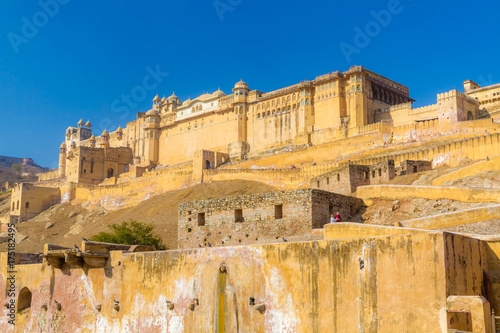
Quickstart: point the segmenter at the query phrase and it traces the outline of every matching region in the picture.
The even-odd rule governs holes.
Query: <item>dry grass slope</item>
[[[269,192],[277,189],[272,186],[257,182],[249,181],[222,181],[216,182],[199,184],[189,188],[165,193],[149,199],[134,207],[112,212],[101,209],[97,209],[90,211],[85,208],[85,204],[81,205],[60,204],[56,205],[29,221],[19,224],[19,233],[28,236],[25,240],[18,244],[16,250],[20,252],[28,252],[35,253],[43,250],[44,243],[54,243],[59,245],[71,247],[75,244],[79,244],[82,237],[88,238],[102,231],[108,231],[107,226],[112,223],[120,223],[124,221],[134,220],[155,225],[155,232],[161,236],[165,244],[170,248],[177,248],[177,211],[179,203],[187,201],[219,198],[230,196]],[[6,251],[6,242],[0,245],[0,251]],[[49,223],[55,223],[52,227],[45,229]]]

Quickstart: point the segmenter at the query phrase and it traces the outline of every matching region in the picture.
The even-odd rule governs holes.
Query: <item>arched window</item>
[[[109,168],[107,171],[107,178],[110,178],[114,176],[114,172],[113,168]]]
[[[12,205],[12,211],[16,210],[15,209],[15,202],[13,202]]]
[[[30,202],[26,202],[25,204],[25,208],[28,209],[29,209],[30,204],[28,203]]]
[[[473,115],[471,111],[468,111],[467,116],[467,120],[473,120],[474,119]]]
[[[209,160],[206,160],[205,163],[205,168],[207,169],[211,169],[211,164]]]
[[[32,295],[31,291],[26,287],[22,288],[19,294],[18,301],[17,303],[18,307],[17,311],[21,311],[31,307]]]

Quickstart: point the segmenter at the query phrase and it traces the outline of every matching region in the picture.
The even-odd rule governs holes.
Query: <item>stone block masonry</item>
[[[332,192],[344,194],[349,194],[354,193],[359,186],[387,183],[388,182],[395,177],[395,171],[394,160],[386,160],[369,165],[364,165],[348,164],[326,173],[313,178],[311,181],[311,187]]]
[[[322,228],[324,224],[328,223],[330,215],[338,212],[346,219],[355,214],[362,205],[361,201],[356,198],[314,189],[302,189],[293,191],[283,191],[232,197],[220,199],[188,202],[179,205],[178,242],[180,248],[190,248],[247,244],[277,240],[281,241],[288,236],[305,235],[310,234],[313,228]]]

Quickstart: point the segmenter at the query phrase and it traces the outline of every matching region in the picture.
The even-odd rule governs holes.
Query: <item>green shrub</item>
[[[153,233],[154,225],[134,221],[130,221],[128,222],[123,222],[120,224],[112,224],[108,226],[111,232],[102,232],[90,238],[91,241],[119,244],[134,245],[152,245],[158,250],[166,250],[167,248],[163,243],[160,237]]]

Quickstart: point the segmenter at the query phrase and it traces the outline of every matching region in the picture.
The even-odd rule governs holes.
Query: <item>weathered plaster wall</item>
[[[500,205],[496,205],[492,206],[482,207],[463,210],[442,214],[399,222],[405,227],[410,228],[433,229],[438,229],[479,222],[491,220],[500,218]]]
[[[369,186],[360,186],[357,191],[357,197],[363,200],[368,204],[371,199],[376,198],[403,199],[409,197],[414,197],[434,200],[439,199],[448,199],[466,202],[494,202],[496,203],[500,201],[500,189],[473,188],[461,187],[449,187],[402,185],[369,185]]]
[[[147,175],[140,178],[134,179],[114,185],[102,186],[95,186],[80,184],[70,184],[62,188],[62,196],[64,201],[72,201],[75,203],[90,201],[92,207],[98,206],[113,210],[134,206],[143,201],[155,195],[189,186],[191,185],[191,178],[192,172],[184,172],[167,172],[159,174]]]
[[[436,179],[431,183],[435,186],[440,186],[444,183],[448,181],[452,181],[463,178],[476,175],[488,171],[500,169],[500,156],[496,156],[487,160],[481,161],[459,169]]]
[[[45,187],[41,187],[28,183],[21,183],[13,188],[10,203],[10,215],[19,217],[23,220],[30,219],[61,200],[61,193],[59,188]]]
[[[31,308],[17,315],[17,330],[22,331],[71,332],[95,331],[106,332],[214,332],[219,321],[218,332],[399,332],[446,332],[446,299],[449,292],[458,292],[462,295],[475,295],[482,280],[482,264],[470,263],[483,255],[480,246],[460,236],[431,233],[372,238],[261,245],[132,254],[113,253],[108,265],[103,269],[71,269],[55,270],[44,265],[21,265],[17,267],[16,288],[28,287],[33,294]],[[12,327],[4,321],[8,310],[3,307],[0,329],[5,332],[13,332]],[[265,312],[261,313],[248,303],[253,296],[256,304],[265,304]],[[6,272],[3,264],[0,287],[5,287]],[[199,302],[192,312],[187,306],[196,298]],[[222,274],[218,268],[223,262],[227,268],[227,274]],[[119,312],[113,309],[114,299],[120,302]],[[167,300],[174,304],[173,310],[167,309]],[[54,301],[61,303],[61,310],[56,310]],[[0,300],[3,305],[5,294],[1,293]],[[100,304],[100,311],[95,308]]]

